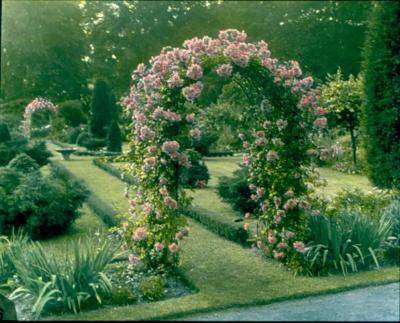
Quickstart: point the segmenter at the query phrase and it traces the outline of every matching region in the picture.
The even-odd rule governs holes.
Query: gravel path
[[[300,300],[287,301],[268,305],[256,306],[244,308],[239,308],[189,316],[181,319],[183,321],[189,320],[192,321],[400,321],[400,283],[393,283],[388,285],[363,288],[329,295],[304,298]]]

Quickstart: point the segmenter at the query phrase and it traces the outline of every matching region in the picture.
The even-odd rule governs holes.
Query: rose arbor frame
[[[56,111],[57,107],[50,101],[43,98],[37,97],[39,98],[36,98],[25,107],[24,116],[24,120],[23,125],[25,133],[28,138],[30,137],[31,125],[31,118],[33,114],[39,111],[47,110]]]
[[[131,170],[138,183],[127,194],[131,208],[123,227],[126,245],[131,251],[130,262],[135,265],[141,263],[149,267],[163,269],[176,265],[178,260],[179,242],[187,233],[182,211],[191,204],[178,180],[179,169],[189,166],[190,161],[186,152],[201,135],[200,131],[196,126],[196,113],[200,108],[196,103],[205,87],[202,81],[207,76],[219,77],[224,81],[232,79],[237,83],[248,97],[253,107],[242,113],[257,115],[252,138],[247,138],[240,134],[246,153],[242,161],[249,169],[249,186],[253,193],[252,198],[260,204],[255,214],[246,214],[246,218],[257,217],[260,227],[256,239],[258,248],[293,268],[301,265],[304,249],[303,240],[306,236],[306,210],[311,208],[307,183],[312,182],[311,158],[318,154],[312,141],[313,133],[326,125],[325,110],[317,105],[318,93],[310,88],[313,82],[311,77],[302,77],[302,72],[296,60],[280,64],[277,59],[271,58],[267,42],[246,43],[246,33],[231,29],[219,32],[218,38],[203,37],[184,41],[183,48],[163,48],[159,56],[152,58],[148,67],[141,63],[132,74],[133,84],[123,103],[132,114],[132,150],[130,154]],[[244,228],[249,228],[245,221]]]

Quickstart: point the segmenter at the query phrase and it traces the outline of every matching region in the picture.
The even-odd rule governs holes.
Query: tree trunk
[[[356,148],[357,150],[356,143],[356,137],[354,133],[354,127],[350,127],[351,144],[352,148],[352,155],[353,163],[355,166],[357,161],[356,158]]]

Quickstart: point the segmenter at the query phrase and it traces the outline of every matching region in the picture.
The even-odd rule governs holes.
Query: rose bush
[[[297,61],[279,63],[277,59],[272,58],[266,42],[261,41],[256,44],[246,42],[246,33],[231,29],[220,32],[218,38],[203,37],[186,40],[181,48],[163,48],[160,55],[151,59],[148,67],[141,63],[132,74],[133,83],[128,96],[122,101],[133,117],[132,128],[133,133],[131,159],[131,169],[138,183],[127,192],[131,209],[123,225],[125,247],[131,250],[130,262],[136,265],[141,263],[152,268],[168,268],[176,266],[178,260],[179,242],[187,232],[181,210],[189,206],[190,202],[178,181],[181,170],[189,166],[187,152],[202,135],[196,124],[196,115],[200,108],[195,104],[206,86],[202,81],[205,76],[219,77],[223,81],[230,78],[238,84],[250,101],[252,107],[242,112],[257,115],[252,137],[246,137],[240,134],[246,154],[242,163],[249,168],[249,187],[257,207],[254,212],[260,222],[260,229],[257,233],[257,246],[267,254],[294,268],[298,268],[302,265],[306,232],[306,219],[305,210],[312,208],[309,196],[311,189],[308,184],[315,177],[312,159],[325,157],[313,143],[313,134],[326,126],[325,110],[318,106],[319,93],[311,88],[313,81],[311,76],[304,77]],[[248,223],[244,223],[244,228],[248,230]],[[245,219],[251,218],[251,213]]]

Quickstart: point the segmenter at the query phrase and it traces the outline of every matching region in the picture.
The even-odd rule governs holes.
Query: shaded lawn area
[[[345,277],[338,275],[320,278],[296,277],[276,262],[271,260],[266,260],[258,256],[251,249],[246,249],[235,243],[223,239],[207,230],[202,226],[188,218],[190,234],[182,243],[181,269],[184,275],[196,286],[199,291],[191,295],[150,303],[118,307],[109,307],[78,314],[52,318],[58,320],[142,320],[174,318],[189,314],[236,306],[241,306],[257,304],[265,304],[292,298],[331,292],[362,286],[386,283],[398,281],[398,267],[392,267],[349,275]],[[125,186],[122,182],[91,164],[90,158],[81,159],[75,156],[75,161],[61,161],[64,165],[87,182],[101,198],[114,203],[122,209],[127,209],[127,203],[122,197]]]

